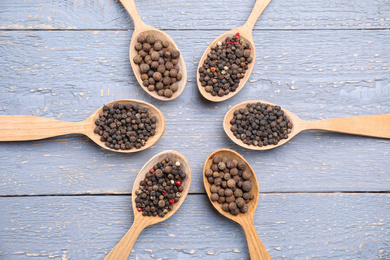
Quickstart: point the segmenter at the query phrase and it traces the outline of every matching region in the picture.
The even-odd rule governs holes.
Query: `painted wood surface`
[[[261,194],[254,221],[257,232],[273,259],[390,259],[390,224],[389,219],[390,209],[389,194]],[[0,205],[4,214],[0,223],[0,237],[1,259],[102,259],[127,231],[133,220],[130,196],[63,196],[58,197],[25,197],[1,198]],[[242,228],[237,224],[216,212],[205,195],[193,195],[188,197],[176,214],[166,221],[147,228],[141,233],[133,248],[130,259],[248,259],[247,245]]]
[[[46,0],[37,1],[15,0],[0,1],[0,29],[59,29],[63,30],[76,29],[124,29],[133,28],[133,23],[118,0],[104,0],[74,1],[60,0],[56,1]],[[359,0],[345,1],[331,0],[327,1],[315,0],[280,0],[271,2],[269,7],[254,29],[361,29],[390,28],[390,20],[389,16],[390,6],[388,0],[377,0],[363,1]],[[147,24],[160,29],[192,29],[197,28],[205,30],[220,29],[230,29],[243,25],[254,4],[255,0],[245,1],[235,1],[223,0],[219,1],[199,0],[188,0],[184,1],[166,0],[145,1],[137,0],[136,5],[141,17]]]
[[[121,238],[132,223],[131,188],[139,170],[154,155],[165,150],[176,150],[188,158],[192,173],[191,189],[186,201],[177,213],[166,222],[148,228],[142,232],[129,259],[249,259],[249,254],[243,231],[240,226],[218,214],[207,199],[202,182],[202,167],[207,156],[217,148],[235,149],[251,164],[259,181],[260,199],[255,216],[256,230],[273,259],[389,259],[390,171],[389,140],[312,131],[299,134],[290,142],[276,149],[262,152],[247,150],[233,143],[223,131],[222,120],[228,109],[242,101],[256,99],[275,103],[308,120],[390,113],[390,0],[363,1],[273,0],[255,25],[253,34],[257,57],[253,72],[243,90],[228,101],[216,104],[203,100],[196,87],[196,69],[200,58],[207,46],[221,33],[244,24],[255,2],[175,0],[135,1],[143,22],[165,31],[174,39],[181,51],[187,66],[188,76],[186,88],[178,98],[169,102],[156,101],[140,88],[130,67],[128,52],[134,24],[118,0],[63,1],[39,1],[7,0],[0,3],[0,115],[33,115],[74,122],[84,120],[105,103],[124,98],[139,99],[153,104],[163,112],[166,119],[166,130],[159,142],[147,150],[134,154],[120,154],[104,150],[82,135],[71,135],[30,142],[0,142],[0,259],[102,259]]]

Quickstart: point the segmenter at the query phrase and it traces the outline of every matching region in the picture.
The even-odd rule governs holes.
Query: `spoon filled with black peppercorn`
[[[132,204],[134,215],[134,222],[129,230],[105,258],[105,260],[124,260],[128,259],[132,248],[137,238],[145,227],[164,221],[170,217],[177,211],[184,201],[189,191],[191,180],[191,172],[189,164],[186,158],[181,154],[175,151],[165,151],[154,156],[145,164],[139,173],[134,183],[132,191]]]
[[[157,99],[164,101],[169,101],[178,97],[184,89],[187,79],[187,73],[184,60],[177,46],[171,37],[166,33],[160,30],[154,28],[144,23],[140,17],[135,4],[135,0],[120,0],[120,1],[131,17],[134,23],[135,29],[132,36],[130,45],[129,54],[131,65],[136,78],[140,85],[148,94]]]
[[[0,119],[2,123],[0,126],[0,141],[25,141],[38,140],[62,135],[73,134],[83,134],[87,136],[100,146],[108,150],[124,153],[131,153],[144,150],[152,146],[160,139],[164,132],[165,128],[165,118],[161,111],[157,108],[149,103],[137,100],[128,99],[111,102],[101,107],[85,120],[81,122],[67,122],[49,118],[33,116],[1,115]]]
[[[259,198],[259,187],[256,176],[252,168],[249,164],[241,155],[234,151],[229,149],[219,149],[212,152],[207,158],[204,164],[203,173],[203,181],[205,189],[212,204],[222,215],[240,224],[244,230],[246,236],[251,259],[255,259],[270,260],[271,258],[265,246],[264,246],[257,233],[254,224],[254,216]]]
[[[238,93],[244,86],[252,72],[255,62],[256,55],[254,42],[252,32],[255,24],[261,14],[272,0],[257,0],[248,19],[244,25],[240,27],[231,30],[218,36],[208,47],[201,58],[198,65],[197,78],[197,82],[198,88],[202,96],[212,102],[220,102],[229,99]]]
[[[390,114],[361,116],[310,121],[303,120],[291,112],[276,105],[265,101],[245,101],[231,108],[226,114],[223,121],[223,126],[224,130],[230,139],[237,144],[245,148],[253,150],[266,150],[275,148],[286,143],[299,133],[308,130],[318,130],[329,131],[347,134],[358,135],[381,138],[390,138]]]

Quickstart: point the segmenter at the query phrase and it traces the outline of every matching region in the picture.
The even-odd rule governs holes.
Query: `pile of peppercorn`
[[[227,37],[224,42],[217,42],[216,46],[211,46],[211,50],[203,64],[199,69],[199,80],[201,84],[205,89],[205,91],[214,96],[219,96],[221,97],[235,91],[238,88],[240,80],[245,76],[245,72],[248,68],[248,64],[252,62],[251,51],[250,45],[245,40],[241,38],[239,33],[237,33],[232,37]]]
[[[145,176],[144,180],[140,181],[139,187],[135,192],[137,196],[135,199],[137,210],[145,216],[157,216],[164,217],[167,213],[173,209],[173,204],[178,202],[184,189],[182,185],[183,182],[186,177],[186,173],[181,169],[181,165],[179,161],[174,162],[169,158],[167,158],[153,166]]]
[[[230,120],[231,127],[230,129],[236,138],[241,140],[243,143],[260,147],[268,145],[275,145],[282,139],[287,139],[289,134],[293,126],[292,122],[286,117],[280,106],[259,103],[247,104],[246,108],[242,108],[238,110],[234,111],[234,117]]]
[[[178,86],[177,82],[182,79],[182,74],[178,72],[181,70],[178,65],[180,54],[178,50],[171,48],[169,42],[156,39],[154,35],[150,34],[146,36],[142,35],[139,36],[135,45],[135,48],[138,53],[133,60],[140,68],[142,84],[150,91],[156,91],[159,96],[163,96],[169,98],[178,90]]]
[[[139,149],[146,144],[146,143],[151,136],[155,135],[156,125],[157,120],[155,116],[150,115],[147,108],[140,108],[138,104],[124,103],[116,103],[113,105],[103,106],[103,111],[99,113],[99,117],[95,122],[96,127],[93,132],[101,136],[100,141],[105,143],[106,146],[112,149],[119,150],[129,150],[133,148]]]
[[[233,215],[237,215],[241,212],[244,213],[248,211],[248,207],[247,203],[254,198],[254,195],[250,193],[252,186],[250,179],[252,175],[250,171],[245,170],[246,166],[243,161],[232,160],[228,157],[213,157],[213,163],[210,168],[205,171],[205,175],[208,181],[211,185],[210,190],[212,194],[210,199],[217,202],[222,205],[222,209],[226,212],[229,212]]]

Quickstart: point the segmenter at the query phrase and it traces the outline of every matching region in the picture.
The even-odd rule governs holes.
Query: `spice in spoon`
[[[221,97],[235,91],[238,88],[240,80],[245,76],[245,73],[248,68],[248,64],[252,62],[253,58],[251,56],[251,46],[237,33],[232,37],[227,37],[223,42],[219,42],[214,46],[212,46],[210,52],[202,65],[199,69],[199,80],[201,84],[205,89],[205,91],[209,93],[213,96],[217,96]]]
[[[106,146],[112,149],[119,150],[129,150],[134,148],[139,149],[144,146],[150,137],[155,135],[156,131],[156,126],[157,120],[155,116],[150,115],[147,108],[141,108],[138,104],[124,103],[116,103],[112,105],[103,106],[103,111],[99,113],[99,117],[95,122],[96,127],[93,132],[101,136],[100,141],[105,143]]]
[[[144,179],[140,182],[139,187],[135,192],[137,196],[135,201],[138,212],[142,212],[143,216],[157,216],[164,217],[167,213],[173,209],[173,204],[179,201],[184,188],[183,183],[187,175],[181,168],[181,163],[178,161],[175,162],[169,158],[166,158],[152,167],[146,174]]]
[[[260,102],[256,103],[248,104],[246,107],[234,111],[234,115],[230,122],[231,126],[230,129],[236,138],[242,141],[244,144],[262,147],[263,146],[272,145],[276,145],[280,140],[288,138],[288,134],[290,134],[293,127],[293,123],[289,120],[280,106],[265,104]]]
[[[211,195],[210,200],[222,204],[222,208],[225,212],[229,212],[233,215],[238,215],[240,212],[245,214],[248,210],[248,202],[253,199],[254,195],[250,192],[252,189],[252,184],[250,179],[252,174],[250,171],[246,170],[246,164],[242,161],[233,160],[226,156],[222,158],[217,156],[213,158],[213,162],[210,168],[206,170],[204,174],[211,185],[210,187]]]
[[[178,83],[182,78],[178,64],[179,62],[180,52],[172,47],[168,41],[164,41],[156,38],[152,33],[145,36],[141,34],[137,39],[137,43],[135,45],[135,49],[138,54],[133,59],[134,63],[139,65],[140,69],[142,84],[145,87],[150,91],[156,91],[159,96],[163,96],[170,99],[178,89]]]

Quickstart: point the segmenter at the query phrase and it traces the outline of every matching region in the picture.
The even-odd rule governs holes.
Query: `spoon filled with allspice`
[[[160,30],[154,28],[144,23],[139,15],[135,4],[135,0],[120,0],[120,1],[131,17],[134,23],[135,29],[132,36],[130,45],[129,54],[131,65],[138,82],[145,91],[154,98],[164,101],[169,101],[178,97],[184,89],[187,79],[187,72],[184,60],[177,46],[171,37],[166,33]]]
[[[256,176],[252,168],[249,164],[241,155],[234,151],[229,149],[219,149],[212,152],[207,158],[204,164],[203,173],[203,183],[208,196],[212,204],[217,211],[224,216],[240,224],[244,230],[247,239],[248,247],[251,259],[271,260],[271,258],[266,248],[260,239],[256,231],[254,223],[254,216],[259,198],[259,187]]]

